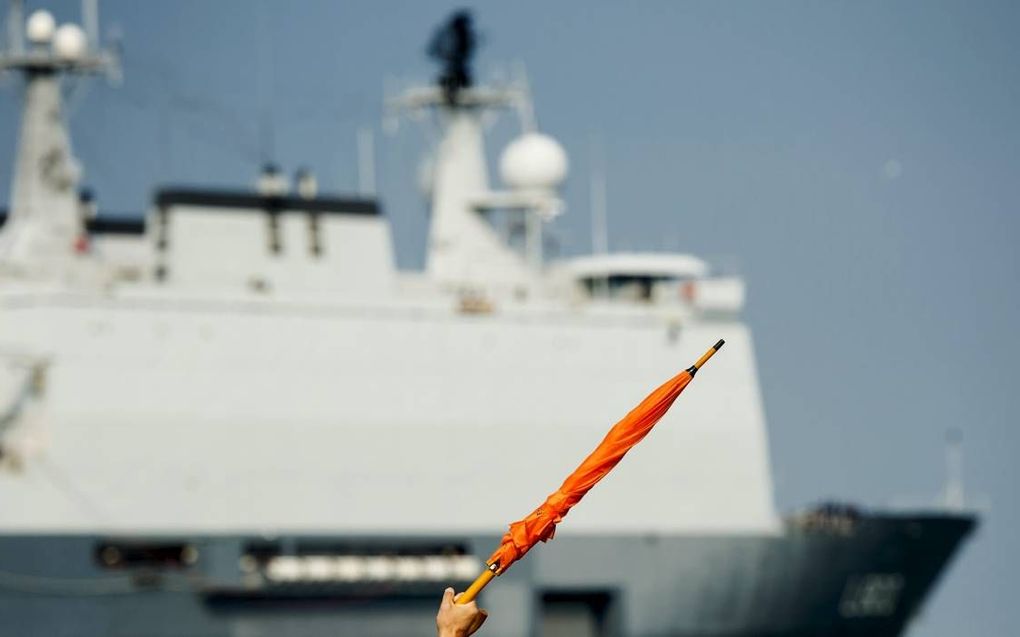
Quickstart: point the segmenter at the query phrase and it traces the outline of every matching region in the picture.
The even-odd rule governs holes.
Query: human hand
[[[488,617],[486,610],[479,609],[475,601],[462,605],[454,604],[459,595],[455,596],[453,588],[446,588],[436,619],[438,637],[467,637],[475,633]]]

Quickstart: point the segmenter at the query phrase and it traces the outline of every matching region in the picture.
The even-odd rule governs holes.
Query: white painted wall
[[[51,443],[44,457],[19,474],[0,472],[1,530],[252,530],[433,531],[496,530],[534,508],[597,443],[608,428],[659,383],[686,366],[720,337],[728,341],[651,435],[570,515],[563,531],[762,531],[776,528],[765,429],[750,336],[737,322],[690,323],[672,343],[662,322],[653,319],[609,318],[567,310],[541,313],[509,310],[479,317],[393,305],[296,304],[235,299],[213,300],[142,292],[118,297],[0,295],[0,334],[53,358],[47,397]]]
[[[255,279],[265,280],[271,293],[289,295],[317,292],[343,298],[386,295],[391,291],[395,269],[389,226],[382,217],[326,214],[320,216],[320,237],[323,253],[317,258],[311,251],[309,214],[303,211],[283,211],[278,217],[281,253],[271,253],[268,215],[264,211],[236,209],[225,210],[199,206],[174,206],[169,209],[168,244],[165,259],[171,284],[178,289],[233,293],[250,290]]]

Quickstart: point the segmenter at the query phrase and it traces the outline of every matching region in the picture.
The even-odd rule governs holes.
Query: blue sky
[[[124,84],[116,89],[94,81],[71,95],[75,144],[104,210],[140,213],[157,183],[175,182],[232,185],[249,182],[269,149],[259,123],[271,121],[273,158],[289,172],[307,164],[327,190],[349,191],[357,184],[354,138],[359,126],[377,130],[379,185],[404,267],[421,263],[425,224],[423,203],[413,184],[423,138],[411,127],[384,136],[380,119],[384,82],[434,75],[422,52],[430,32],[454,6],[471,5],[485,36],[478,69],[483,77],[523,61],[532,83],[541,128],[560,139],[571,154],[572,175],[564,190],[570,211],[554,226],[566,252],[584,252],[590,241],[587,184],[593,138],[605,149],[612,248],[689,250],[744,273],[749,285],[748,321],[755,332],[769,422],[778,502],[785,510],[832,496],[873,505],[931,501],[943,484],[943,439],[950,427],[963,430],[968,491],[991,505],[982,528],[958,560],[912,633],[920,637],[1020,634],[1020,609],[1013,603],[1020,564],[1015,369],[1020,354],[1017,240],[1020,208],[1020,3],[959,1],[543,3],[350,2],[105,1],[101,21],[124,35]],[[0,104],[0,148],[15,148],[18,84],[8,79]],[[0,154],[0,195],[6,201],[12,153]],[[60,20],[77,19],[77,2],[53,2]],[[493,128],[494,153],[513,131],[504,121]]]

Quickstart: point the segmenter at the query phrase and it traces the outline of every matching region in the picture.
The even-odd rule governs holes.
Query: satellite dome
[[[568,158],[562,146],[550,136],[533,132],[522,135],[509,144],[503,152],[500,159],[500,174],[503,182],[512,188],[533,189],[553,189],[559,186],[566,177],[568,169]]]
[[[26,34],[29,41],[33,44],[40,45],[49,43],[53,39],[56,26],[55,19],[51,13],[45,10],[37,10],[30,15],[26,24]]]
[[[81,27],[72,23],[64,24],[57,28],[53,38],[53,48],[56,55],[61,58],[68,60],[75,60],[83,57],[87,49],[87,39],[85,34]]]

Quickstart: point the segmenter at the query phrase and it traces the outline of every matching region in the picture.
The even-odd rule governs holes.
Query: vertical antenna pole
[[[959,429],[954,428],[947,431],[946,438],[946,457],[947,479],[943,500],[943,504],[948,510],[961,511],[965,505],[963,478],[962,433]]]
[[[98,0],[82,0],[82,14],[83,28],[85,32],[89,49],[93,50],[97,50],[99,46],[99,28],[98,5]]]
[[[527,133],[537,131],[537,120],[531,95],[530,84],[525,66],[521,62],[514,66],[517,88],[515,103],[522,132]]]
[[[22,0],[10,0],[9,5],[7,19],[7,46],[8,52],[14,55],[21,55],[24,51],[24,24],[25,20]]]
[[[273,104],[273,99],[275,86],[275,51],[265,2],[259,2],[256,15],[258,44],[257,57],[258,72],[257,77],[258,86],[259,134],[261,160],[263,164],[273,163],[275,159],[275,122]]]
[[[363,127],[358,130],[357,136],[359,193],[363,195],[376,195],[375,162],[375,155],[374,134],[372,129],[368,127]]]
[[[607,203],[606,182],[604,152],[600,139],[593,134],[590,139],[589,152],[591,168],[590,173],[589,193],[591,221],[591,237],[593,254],[606,254],[608,250]],[[594,280],[594,295],[598,298],[608,298],[608,279]]]
[[[590,146],[591,161],[590,190],[591,221],[592,235],[592,252],[598,254],[604,254],[608,252],[607,207],[606,182],[602,144],[593,135]]]

